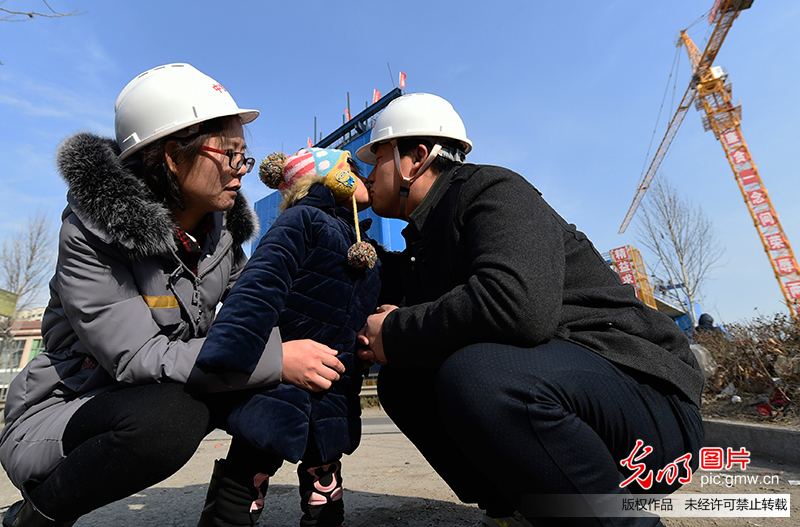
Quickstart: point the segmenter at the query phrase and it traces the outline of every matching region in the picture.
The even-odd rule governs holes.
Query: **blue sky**
[[[409,1],[293,2],[280,0],[261,2],[50,0],[55,10],[86,12],[76,17],[0,24],[0,201],[0,239],[22,225],[30,212],[45,211],[57,228],[67,189],[53,167],[55,148],[67,135],[83,129],[113,137],[113,104],[126,82],[147,69],[170,62],[188,62],[222,83],[241,107],[260,109],[262,115],[249,127],[251,152],[258,159],[278,149],[291,153],[304,145],[315,129],[325,135],[341,125],[349,91],[352,113],[362,110],[375,89],[388,93],[401,70],[407,74],[407,91],[433,92],[450,100],[463,119],[474,146],[469,161],[507,166],[528,178],[556,210],[590,237],[601,253],[628,243],[636,246],[635,221],[624,235],[617,234],[639,182],[673,61],[677,32],[695,22],[712,7],[713,0],[634,1],[630,0],[552,2],[534,1],[454,2]],[[790,242],[800,251],[800,223],[797,130],[800,120],[800,32],[800,4],[794,0],[757,0],[735,22],[714,64],[725,66],[743,110],[742,129]],[[780,291],[722,149],[711,133],[703,133],[699,114],[691,109],[660,170],[687,196],[699,203],[712,220],[726,254],[705,288],[704,306],[718,321],[729,322],[785,310]],[[687,87],[690,75],[685,51],[681,50],[673,109]],[[254,172],[243,183],[251,202],[268,194]],[[670,90],[652,149],[656,149],[670,117]],[[688,33],[703,48],[709,24],[701,20]],[[5,0],[7,9],[45,9],[33,0]]]

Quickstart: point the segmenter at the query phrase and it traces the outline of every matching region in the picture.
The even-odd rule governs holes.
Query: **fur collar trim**
[[[174,245],[171,215],[164,205],[151,199],[145,186],[118,158],[120,151],[116,141],[88,133],[78,133],[64,140],[57,150],[57,167],[62,177],[68,183],[70,203],[88,227],[102,234],[105,239],[118,244],[127,250],[132,258],[139,259],[157,255],[170,254]],[[232,210],[225,213],[225,225],[235,244],[240,244],[256,235],[258,222],[244,195],[240,193]]]

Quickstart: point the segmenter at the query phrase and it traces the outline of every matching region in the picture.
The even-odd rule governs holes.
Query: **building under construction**
[[[396,88],[368,107],[362,112],[348,120],[340,127],[327,136],[321,139],[313,146],[323,148],[332,148],[349,151],[354,154],[358,148],[369,142],[371,128],[378,113],[386,107],[392,100],[405,94],[400,88]],[[360,214],[361,219],[369,218],[373,221],[367,235],[389,250],[401,250],[406,246],[400,232],[404,223],[397,220],[383,218],[376,215],[371,208]],[[274,192],[254,204],[255,211],[259,218],[261,232],[265,233],[280,213],[278,207],[282,198],[279,192]],[[369,174],[372,168],[357,159],[353,156],[362,174]]]

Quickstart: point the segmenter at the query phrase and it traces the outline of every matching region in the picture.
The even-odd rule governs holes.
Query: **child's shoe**
[[[341,527],[344,519],[343,491],[340,460],[326,465],[311,467],[304,463],[298,465],[299,487],[303,515],[300,522],[300,527]]]

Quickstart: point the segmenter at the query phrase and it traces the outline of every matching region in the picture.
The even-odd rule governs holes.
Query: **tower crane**
[[[639,185],[631,206],[618,232],[624,233],[642,200],[685,116],[692,104],[703,113],[702,121],[705,131],[713,131],[716,139],[720,141],[751,216],[782,292],[793,317],[800,317],[800,274],[794,254],[770,199],[740,128],[741,106],[733,103],[731,86],[723,69],[712,64],[733,22],[741,11],[750,7],[754,0],[717,0],[709,16],[709,23],[716,24],[702,55],[685,30],[680,32],[678,46],[683,45],[686,49],[693,67],[693,76],[687,89],[648,170]]]

